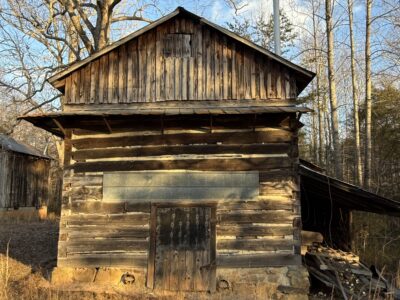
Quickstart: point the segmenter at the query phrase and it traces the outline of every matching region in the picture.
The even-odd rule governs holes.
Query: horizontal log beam
[[[101,254],[79,255],[73,255],[66,257],[58,257],[57,266],[60,267],[114,267],[145,268],[147,265],[147,255],[141,255],[125,253],[126,254],[120,253],[116,254]]]
[[[213,144],[207,145],[178,145],[166,146],[149,146],[130,148],[126,148],[96,149],[78,150],[72,153],[72,158],[77,161],[89,159],[95,159],[121,157],[145,157],[167,155],[194,154],[200,154],[204,155],[209,154],[226,154],[230,153],[243,154],[289,154],[291,146],[287,143],[269,143],[267,144],[233,145],[217,145]]]
[[[129,146],[150,145],[172,145],[209,144],[215,144],[219,143],[226,144],[248,144],[271,143],[287,143],[291,141],[292,137],[292,132],[280,129],[274,129],[269,131],[249,132],[235,132],[213,133],[187,133],[175,134],[153,135],[144,135],[101,138],[90,138],[72,139],[72,145],[77,149],[84,149]]]
[[[263,158],[245,158],[241,159],[237,158],[227,159],[196,159],[174,160],[156,160],[134,161],[109,161],[77,163],[67,167],[73,169],[76,173],[93,172],[122,171],[147,170],[185,169],[193,170],[212,171],[224,170],[225,171],[238,171],[261,170],[271,169],[291,166],[291,160],[287,158],[275,157],[267,157]]]
[[[246,268],[269,267],[285,266],[294,265],[301,265],[301,256],[292,254],[260,254],[242,255],[238,254],[236,255],[217,255],[217,267],[224,268]]]
[[[217,240],[217,250],[236,250],[259,251],[271,251],[288,250],[292,250],[294,245],[294,241],[286,239],[273,240],[269,239],[235,239],[237,240],[229,239],[224,239],[220,240]]]
[[[293,235],[293,227],[289,225],[285,226],[269,226],[265,225],[265,226],[249,224],[241,224],[235,225],[229,224],[227,225],[217,225],[216,230],[218,236],[237,236],[241,237],[250,236],[276,236]]]
[[[293,214],[285,211],[251,211],[247,212],[239,211],[234,211],[229,213],[219,214],[217,217],[220,224],[229,223],[233,224],[242,223],[283,223],[287,222],[288,223],[292,222],[293,218],[294,218]]]

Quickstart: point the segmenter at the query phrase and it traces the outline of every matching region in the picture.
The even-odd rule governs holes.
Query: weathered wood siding
[[[76,129],[66,139],[64,188],[58,266],[119,266],[146,267],[149,245],[151,209],[152,199],[114,201],[103,197],[103,179],[113,172],[158,170],[175,172],[181,170],[204,172],[226,171],[230,172],[241,171],[258,172],[259,180],[258,192],[256,196],[232,199],[221,197],[206,200],[186,199],[170,199],[173,204],[192,205],[194,201],[216,206],[217,266],[231,268],[300,264],[299,249],[299,205],[297,169],[298,161],[296,122],[295,115],[284,115],[273,116],[260,116],[248,123],[258,126],[243,126],[239,130],[232,115],[232,122],[226,119],[223,125],[206,127],[194,124],[176,123],[170,128],[166,122],[162,131],[149,127],[147,131],[133,130],[108,134],[92,134]]]
[[[27,155],[17,153],[9,151],[0,150],[0,208],[36,207],[43,204],[47,204],[49,194],[49,178],[50,160],[42,159]]]
[[[192,20],[181,17],[177,17],[116,48],[70,74],[64,79],[65,89],[64,105],[66,111],[70,105],[148,102],[175,100],[229,100],[233,99],[276,100],[281,101],[294,100],[297,95],[297,91],[295,75],[285,66],[209,27]]]

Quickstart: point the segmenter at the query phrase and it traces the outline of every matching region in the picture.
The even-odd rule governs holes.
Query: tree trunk
[[[313,10],[312,14],[313,30],[313,41],[315,65],[316,81],[316,94],[318,117],[318,163],[321,167],[325,165],[324,154],[325,141],[324,140],[325,130],[323,124],[323,110],[322,99],[320,91],[321,87],[320,78],[320,57],[317,48],[318,45],[317,40],[317,35],[316,12],[315,3],[316,2],[312,1],[312,6]]]
[[[355,143],[356,173],[356,180],[357,184],[362,185],[363,183],[362,172],[361,151],[360,138],[359,115],[359,110],[358,89],[356,73],[355,60],[355,51],[353,29],[353,0],[348,0],[349,27],[350,39],[351,61],[352,85],[353,109],[354,134]]]
[[[372,101],[371,96],[372,92],[371,73],[371,59],[370,38],[371,12],[372,0],[366,0],[366,29],[365,52],[365,103],[366,107],[365,138],[365,152],[364,183],[366,188],[369,189],[371,188],[371,172],[372,158],[371,154],[372,150],[371,129],[372,115]]]
[[[326,24],[327,37],[328,45],[328,69],[329,91],[331,110],[331,116],[332,138],[334,154],[334,158],[335,176],[340,179],[342,178],[342,169],[340,157],[341,157],[340,152],[339,130],[338,119],[337,103],[336,90],[335,73],[334,58],[334,40],[332,20],[332,5],[331,0],[325,0]]]

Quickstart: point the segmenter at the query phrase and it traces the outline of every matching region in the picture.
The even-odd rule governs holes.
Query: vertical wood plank
[[[90,103],[98,103],[98,95],[99,73],[99,59],[95,59],[91,64],[91,71],[90,78],[91,76],[90,87]]]
[[[127,95],[127,57],[126,44],[122,44],[118,49],[118,96],[119,94],[118,102],[121,103],[126,103]]]
[[[249,56],[251,54],[247,52],[249,51],[245,51],[243,52],[244,56],[244,73],[245,91],[245,99],[250,99],[252,98],[251,91],[251,60]]]
[[[267,97],[266,90],[266,86],[265,65],[264,66],[265,60],[262,58],[261,57],[259,63],[260,69],[259,67],[260,73],[260,99],[266,99]]]
[[[238,85],[237,80],[237,60],[236,45],[233,41],[231,44],[232,50],[232,64],[231,62],[232,68],[232,98],[234,99],[238,99],[237,88]]]
[[[85,68],[83,67],[81,68],[80,68],[78,72],[79,72],[79,77],[78,81],[79,87],[79,99],[78,103],[85,103]]]
[[[251,87],[250,86],[251,92],[251,99],[255,99],[257,98],[256,81],[256,65],[255,60],[256,56],[255,56],[253,51],[249,51],[249,55],[250,69],[251,69],[250,73]]]
[[[139,73],[139,89],[138,102],[145,102],[146,100],[146,87],[147,75],[146,70],[147,72],[146,59],[146,35],[140,35],[138,39],[138,47],[139,55],[138,59],[139,67],[138,69]]]
[[[294,77],[292,75],[290,79],[291,93],[291,98],[294,99],[297,97],[297,90],[296,81]]]
[[[238,67],[238,82],[237,84],[239,85],[238,92],[238,96],[240,99],[244,99],[245,97],[245,75],[244,77],[245,71],[245,67],[244,65],[245,61],[244,56],[243,47],[241,47],[237,44],[239,47],[237,51],[238,57],[237,63]]]
[[[207,83],[206,88],[207,96],[207,100],[212,100],[215,98],[214,89],[214,73],[215,57],[214,53],[215,47],[214,48],[215,43],[213,42],[212,37],[210,30],[210,29],[207,28],[206,33],[206,52],[207,50],[206,57],[206,69]]]
[[[254,55],[253,59],[253,63],[255,66],[255,99],[260,99],[260,58],[258,55]]]
[[[95,103],[103,103],[104,91],[104,75],[103,71],[104,57],[106,57],[106,55],[102,56],[98,59],[98,73],[99,71],[98,78],[98,85],[97,98],[97,102]]]
[[[154,30],[147,32],[146,45],[146,89],[144,102],[150,102],[154,101],[155,97],[155,83],[154,79],[155,71],[155,32]]]
[[[268,92],[269,98],[275,98],[276,93],[275,92],[275,86],[276,88],[274,73],[274,66],[273,62],[269,59],[268,62]]]
[[[204,72],[203,63],[203,54],[204,56],[203,47],[203,32],[201,24],[197,24],[195,33],[197,38],[196,44],[195,55],[196,61],[197,79],[197,83],[195,87],[197,90],[196,96],[197,100],[202,100],[204,97],[204,93],[203,76]]]
[[[181,74],[181,59],[177,58],[176,57],[173,61],[174,67],[174,81],[173,79],[174,85],[174,100],[181,100],[181,96],[180,79],[182,75]]]
[[[64,102],[68,104],[71,103],[71,95],[73,91],[72,76],[72,74],[71,74],[66,77],[65,92]]]
[[[185,19],[181,19],[180,24],[180,31],[181,47],[182,67],[181,65],[182,71],[182,77],[179,79],[181,80],[180,87],[181,85],[182,100],[187,100],[188,98],[188,71],[189,65],[188,67],[189,61],[188,57],[189,55],[189,50],[187,38],[189,36],[183,34],[188,32],[187,29],[186,25],[187,23]]]
[[[212,53],[214,64],[213,69],[214,67],[214,73],[213,71],[214,76],[213,81],[214,79],[214,94],[215,94],[213,99],[220,99],[221,95],[220,96],[221,88],[221,44],[219,40],[220,37],[217,32],[213,31],[212,37],[213,45],[214,48]]]
[[[74,103],[79,102],[76,100],[80,98],[78,98],[79,88],[78,77],[79,71],[75,71],[69,76],[71,76],[72,82],[72,87],[71,94],[70,103]]]
[[[139,96],[140,77],[139,70],[139,54],[138,43],[138,39],[135,39],[132,44],[132,55],[133,53],[132,61],[133,73],[132,71],[133,81],[133,97],[132,102],[138,102]]]
[[[133,101],[134,85],[134,77],[133,72],[134,74],[133,63],[133,58],[135,50],[133,46],[133,42],[131,40],[127,45],[126,51],[127,53],[127,90],[126,103],[130,103]]]
[[[156,49],[155,54],[156,52],[156,57],[155,64],[156,62],[155,71],[155,78],[156,92],[155,101],[160,101],[163,99],[164,89],[165,80],[164,79],[164,66],[162,48],[162,44],[163,46],[162,40],[164,36],[164,27],[159,25],[156,29],[156,43],[155,45]]]
[[[280,64],[276,63],[275,64],[275,69],[276,67],[274,74],[275,72],[276,80],[276,97],[277,99],[281,99],[282,95],[282,77]]]
[[[112,103],[113,101],[113,93],[114,75],[113,77],[114,71],[114,59],[115,53],[116,52],[112,51],[108,53],[108,68],[107,73],[108,77],[107,90],[107,103]]]
[[[170,288],[171,272],[171,258],[172,260],[171,252],[173,251],[169,250],[165,250],[163,254],[163,276],[161,280],[162,280],[162,289],[167,290],[171,289]]]
[[[170,262],[171,266],[170,279],[170,290],[175,291],[177,291],[179,287],[179,251],[175,249],[171,249],[170,252],[171,258]]]
[[[91,63],[90,63],[84,67],[84,95],[83,102],[80,103],[89,103],[90,101],[90,95],[91,77]]]
[[[226,46],[225,44],[226,50],[226,73],[227,71],[226,82],[224,79],[224,85],[226,85],[226,88],[224,92],[225,99],[232,99],[232,44],[229,42],[231,41],[226,41]]]
[[[223,36],[221,42],[222,40],[221,49],[221,94],[220,98],[223,99],[227,99],[228,91],[228,66],[227,61],[228,57],[227,50],[227,45],[226,36]]]

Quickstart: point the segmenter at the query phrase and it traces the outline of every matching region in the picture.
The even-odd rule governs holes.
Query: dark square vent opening
[[[192,42],[192,35],[190,34],[185,34],[177,33],[175,34],[168,34],[164,39],[164,56],[167,57],[174,57],[178,58],[191,57],[192,55],[192,46],[191,48]]]

